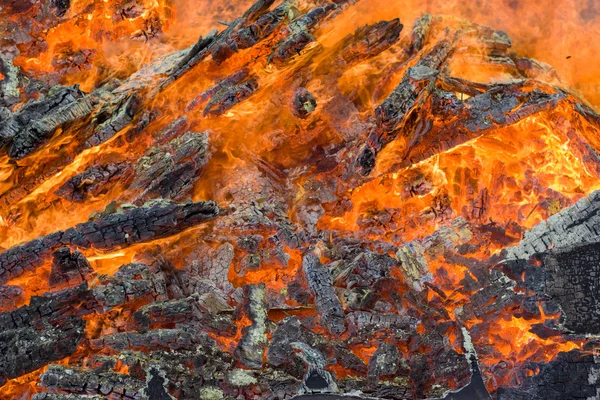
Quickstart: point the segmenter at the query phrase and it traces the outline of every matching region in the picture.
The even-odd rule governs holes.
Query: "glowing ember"
[[[286,398],[309,393],[353,393],[374,399],[487,398],[591,398],[597,394],[600,272],[600,117],[584,99],[598,102],[592,48],[587,39],[600,31],[595,5],[575,0],[552,4],[491,1],[484,13],[460,2],[387,4],[376,0],[268,0],[228,2],[197,0],[32,0],[0,4],[0,330],[0,398],[67,399],[76,394],[104,398]],[[566,21],[553,23],[554,13]]]

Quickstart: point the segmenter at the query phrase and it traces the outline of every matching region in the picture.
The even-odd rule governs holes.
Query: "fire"
[[[597,105],[600,97],[593,83],[598,74],[589,61],[594,49],[582,39],[600,32],[600,21],[593,6],[571,0],[552,5],[486,0],[486,13],[462,2],[389,2],[362,0],[355,3],[298,1],[278,3],[245,22],[245,36],[236,31],[237,19],[253,2],[158,0],[73,0],[65,10],[55,10],[47,21],[33,21],[32,40],[17,44],[13,63],[27,78],[9,111],[26,110],[26,101],[40,96],[35,87],[78,85],[75,103],[92,108],[88,114],[59,124],[24,157],[0,156],[0,247],[5,250],[145,203],[163,195],[179,201],[215,200],[222,208],[218,220],[162,237],[107,248],[69,243],[69,251],[81,251],[93,270],[85,279],[91,291],[119,273],[121,266],[137,262],[155,263],[181,281],[192,264],[201,270],[212,256],[224,270],[218,290],[236,301],[223,319],[233,327],[230,335],[208,334],[220,350],[233,354],[248,329],[266,330],[255,335],[273,340],[275,325],[295,316],[309,322],[311,333],[345,345],[366,366],[385,340],[393,342],[405,360],[413,350],[432,351],[428,335],[442,337],[448,351],[463,359],[468,352],[460,328],[470,330],[488,390],[517,385],[524,375],[536,376],[527,363],[549,363],[561,353],[584,348],[586,339],[570,336],[540,337],[535,327],[560,320],[538,308],[535,316],[527,316],[514,299],[485,313],[499,301],[498,295],[483,299],[478,310],[469,309],[472,298],[484,290],[477,285],[482,273],[496,273],[503,250],[518,243],[528,230],[600,188],[598,125],[581,108],[577,93]],[[377,313],[423,318],[406,337],[387,337],[383,329],[366,342],[353,342],[356,326],[336,335],[319,321],[319,309],[305,304],[319,301],[303,279],[303,256],[316,254],[345,313],[378,309]],[[97,352],[88,344],[105,336],[142,329],[133,322],[138,309],[155,301],[198,299],[182,289],[174,293],[144,294],[106,310],[86,309],[84,341],[63,365],[101,365],[96,356],[116,354],[107,347]],[[50,285],[51,259],[5,283],[22,291],[0,307],[2,312],[33,304],[34,297],[66,287]],[[244,287],[265,284],[271,323],[261,326],[238,302]],[[384,103],[403,81],[413,85],[414,104],[404,111],[402,126],[389,128]],[[354,269],[358,249],[386,256],[395,263],[386,276],[366,278]],[[30,398],[46,366],[2,385],[0,394],[5,397]],[[414,281],[400,267],[399,249],[409,243],[419,244],[427,270]],[[451,60],[438,70],[418,63],[445,42],[452,46]],[[428,40],[417,49],[410,25],[428,12],[434,14]],[[15,25],[42,11],[41,1],[29,9],[0,15]],[[234,33],[220,49],[201,48],[202,41],[216,40],[211,28]],[[470,235],[457,239],[445,237],[456,218],[465,219]],[[164,185],[184,182],[189,188],[150,192],[150,184],[160,177]],[[356,371],[331,362],[326,368],[340,378],[357,377]],[[487,101],[503,109],[500,117],[473,100],[494,90]],[[136,367],[120,360],[110,370],[123,375],[136,375]],[[361,150],[375,148],[369,169],[359,171]],[[0,88],[12,78],[0,57]],[[458,389],[459,378],[441,376],[446,389]],[[463,18],[507,31],[514,44],[497,31],[467,22]],[[177,322],[156,322],[152,327],[175,330]],[[180,155],[191,142],[197,145],[195,156]],[[368,294],[352,291],[358,288],[380,296],[369,304]],[[372,278],[372,287],[352,286]],[[560,14],[567,24],[549,23]],[[66,198],[65,187],[81,196]],[[194,170],[171,170],[185,164]],[[94,137],[102,128],[111,135]],[[165,281],[164,286],[190,283]],[[336,358],[322,350],[328,362]],[[512,286],[506,291],[523,294]]]

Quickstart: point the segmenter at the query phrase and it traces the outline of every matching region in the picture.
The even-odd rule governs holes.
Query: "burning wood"
[[[339,299],[336,294],[332,284],[330,275],[315,256],[311,255],[304,256],[302,264],[306,279],[315,297],[315,301],[317,309],[322,316],[324,322],[331,334],[341,334],[346,330],[345,323],[344,311]]]
[[[599,261],[600,115],[575,95],[548,65],[519,56],[506,33],[448,16],[424,14],[408,28],[388,11],[342,0],[258,0],[238,16],[224,9],[213,18],[227,27],[205,31],[189,48],[169,53],[186,31],[174,21],[176,15],[188,24],[194,13],[175,13],[171,2],[138,0],[97,2],[34,0],[0,5],[0,247],[0,397],[44,399],[173,399],[270,398],[490,399],[591,398],[597,394],[600,320],[597,269]]]
[[[124,209],[117,212],[100,217],[96,220],[80,224],[65,231],[59,231],[36,240],[11,248],[0,255],[0,279],[4,281],[20,275],[25,271],[32,270],[40,266],[53,250],[61,246],[72,245],[82,248],[112,249],[169,236],[182,231],[197,224],[209,221],[217,217],[220,211],[217,205],[212,202],[199,202],[188,204],[166,203],[157,203],[138,208]]]
[[[73,202],[83,202],[87,200],[91,197],[96,197],[102,194],[108,189],[108,185],[120,179],[124,179],[124,175],[128,169],[126,163],[112,163],[104,165],[92,165],[79,174],[75,175],[66,182],[55,192],[58,196],[63,197]]]
[[[258,369],[262,367],[264,351],[268,343],[266,335],[267,329],[268,308],[266,298],[266,288],[264,284],[258,285],[250,285],[244,286],[244,293],[247,300],[247,313],[252,325],[243,330],[243,334],[236,351],[242,363],[248,367]]]

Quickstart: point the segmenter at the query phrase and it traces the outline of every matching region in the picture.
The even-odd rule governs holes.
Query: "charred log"
[[[70,368],[60,365],[50,365],[48,369],[41,376],[41,384],[45,387],[52,390],[58,390],[85,395],[98,395],[108,399],[119,399],[123,398],[140,399],[145,397],[142,393],[142,389],[146,386],[146,382],[132,377],[128,375],[112,372],[96,373],[92,371],[80,368]]]
[[[84,145],[85,148],[96,146],[107,141],[124,128],[131,123],[135,115],[139,110],[141,106],[141,99],[135,94],[132,95],[118,102],[118,105],[107,107],[107,110],[100,110],[100,117],[104,113],[109,113],[110,111],[111,116],[97,127],[92,135],[87,140]]]
[[[76,87],[60,87],[52,91],[44,98],[33,102],[25,106],[6,123],[0,133],[4,145],[10,143],[8,150],[9,157],[16,159],[24,158],[42,145],[62,124],[72,123],[78,119],[89,115],[92,111],[97,100],[90,96],[86,96]]]
[[[67,247],[63,247],[53,253],[53,260],[49,280],[49,286],[55,286],[63,284],[77,284],[87,279],[87,278],[93,271],[91,266],[83,254],[77,250],[73,252]]]
[[[297,356],[303,360],[307,367],[307,371],[304,377],[304,381],[299,392],[300,394],[311,393],[326,393],[337,392],[338,388],[336,383],[329,372],[325,370],[326,363],[325,360],[320,352],[301,342],[292,342],[291,346]]]
[[[257,369],[262,367],[264,353],[268,342],[266,334],[267,330],[267,322],[268,318],[267,314],[268,308],[266,296],[266,286],[262,283],[258,285],[248,285],[244,286],[244,292],[246,300],[246,312],[251,322],[250,326],[243,329],[243,335],[236,349],[236,353],[241,361],[248,367]]]
[[[224,113],[235,105],[251,96],[259,87],[258,80],[256,77],[250,77],[247,81],[234,85],[216,93],[214,97],[209,101],[203,112],[203,116],[212,115],[216,116]]]
[[[600,236],[600,214],[600,192],[596,191],[587,196],[582,198],[573,206],[553,215],[546,221],[540,223],[525,233],[523,240],[517,246],[506,249],[504,256],[507,260],[518,259],[527,259],[534,254],[546,251],[555,246],[566,246],[579,244],[587,242],[596,242]]]
[[[12,248],[0,254],[0,278],[3,282],[24,272],[33,270],[42,264],[50,255],[52,251],[62,246],[73,245],[84,248],[112,249],[169,236],[182,231],[195,225],[215,219],[221,211],[214,202],[198,202],[188,204],[166,203],[159,203],[138,208],[122,210],[76,226]]]
[[[345,331],[346,327],[344,311],[332,285],[331,277],[327,271],[316,256],[309,254],[304,256],[302,263],[302,267],[308,283],[315,297],[315,302],[317,309],[330,333],[338,335]]]
[[[187,196],[198,178],[201,170],[210,159],[208,133],[187,132],[182,135],[161,146],[149,150],[139,161],[135,168],[135,175],[129,189],[140,193],[132,199],[134,203],[143,203],[154,198],[161,198],[175,200],[180,200]]]
[[[596,334],[600,332],[600,326],[594,310],[598,309],[600,302],[596,289],[598,285],[596,269],[600,255],[600,248],[598,243],[589,243],[556,248],[532,256],[532,263],[527,260],[505,262],[501,267],[519,286],[532,291],[538,296],[545,300],[542,304],[546,305],[547,312],[554,304],[558,305],[562,316],[562,325],[570,331],[582,334]]]
[[[416,129],[414,134],[408,141],[406,153],[403,161],[398,164],[401,167],[416,163],[425,159],[436,153],[449,149],[481,135],[484,131],[510,125],[537,113],[555,108],[560,100],[564,99],[564,95],[560,92],[537,88],[528,88],[522,82],[512,85],[494,87],[483,93],[470,98],[464,101],[464,105],[458,105],[463,111],[467,111],[466,116],[459,111],[459,123],[454,122],[447,124],[439,130],[435,129],[430,130],[426,125],[425,129]],[[458,116],[451,114],[443,118],[452,120]]]
[[[433,18],[430,14],[426,14],[417,20],[416,20],[412,28],[412,41],[410,51],[414,53],[421,51],[425,44],[428,39],[431,28]]]
[[[0,334],[0,386],[4,384],[7,379],[15,378],[35,370],[54,361],[59,360],[73,353],[82,339],[85,322],[79,317],[66,316],[57,320],[42,319],[34,325],[30,325],[15,329],[4,328]],[[43,330],[43,335],[38,334]]]
[[[556,400],[568,398],[592,398],[598,395],[598,373],[599,369],[595,354],[586,354],[577,350],[566,353],[560,353],[556,360],[537,365],[533,363],[527,367],[530,371],[539,368],[539,372],[529,377],[523,377],[523,383],[516,388],[500,388],[497,394],[499,400],[527,400],[542,399]]]
[[[112,350],[121,352],[125,350],[140,350],[144,349],[149,351],[164,350],[171,350],[194,349],[201,340],[195,336],[205,334],[201,332],[196,333],[190,330],[180,329],[155,329],[143,333],[135,332],[123,332],[105,336],[101,338],[92,340],[90,343],[92,349],[100,349],[107,348]]]
[[[107,191],[110,184],[120,179],[127,180],[127,173],[128,167],[126,163],[115,163],[103,165],[94,165],[89,167],[84,171],[72,177],[59,188],[55,193],[59,196],[64,198],[72,202],[83,202],[91,198],[98,197]]]
[[[377,349],[369,361],[368,374],[368,379],[371,385],[376,385],[381,377],[391,376],[395,375],[400,365],[400,355],[396,346],[390,343],[384,342]]]
[[[398,41],[400,33],[404,27],[398,18],[388,21],[381,21],[371,25],[367,25],[356,30],[353,35],[347,37],[341,42],[342,50],[342,56],[345,62],[350,65],[368,58],[373,57],[388,49]]]
[[[316,99],[314,97],[309,91],[304,88],[300,87],[295,90],[294,97],[292,101],[292,111],[295,116],[303,119],[307,117],[310,113],[314,111],[317,105]]]
[[[203,104],[215,96],[219,93],[230,89],[234,85],[235,85],[249,77],[250,71],[246,68],[242,68],[242,69],[228,76],[222,80],[216,83],[216,84],[199,95],[191,102],[186,106],[186,111],[191,111],[195,109]]]
[[[375,110],[376,125],[367,137],[366,143],[361,150],[355,163],[363,175],[368,175],[374,167],[376,156],[380,149],[394,139],[409,114],[413,112],[418,104],[426,99],[433,87],[439,73],[439,69],[451,52],[453,47],[452,43],[448,40],[442,40],[413,67],[409,69],[401,82],[394,90]]]

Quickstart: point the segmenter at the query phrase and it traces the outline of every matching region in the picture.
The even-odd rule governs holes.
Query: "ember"
[[[600,101],[598,95],[584,86],[593,60],[586,46],[572,42],[599,28],[596,6],[571,0],[555,7],[570,18],[571,30],[533,38],[537,48],[511,41],[507,33],[463,18],[511,27],[512,39],[528,41],[531,29],[523,21],[546,15],[543,4],[497,4],[497,12],[482,14],[468,5],[381,5],[375,0],[267,0],[228,2],[197,0],[26,0],[0,3],[0,398],[45,400],[74,399],[594,399],[600,396],[600,118],[589,101]],[[557,62],[558,71],[530,55]],[[583,58],[561,55],[578,47]],[[515,15],[510,23],[495,14]],[[539,50],[552,42],[554,53]]]

